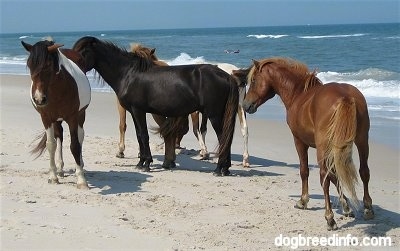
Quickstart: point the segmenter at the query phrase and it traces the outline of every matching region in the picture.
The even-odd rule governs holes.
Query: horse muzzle
[[[32,101],[36,107],[43,107],[47,105],[48,104],[48,100],[46,96],[47,95],[35,95],[32,97]]]
[[[246,100],[244,100],[242,106],[245,111],[250,114],[252,114],[256,112],[257,111],[257,107],[255,103],[246,102]]]

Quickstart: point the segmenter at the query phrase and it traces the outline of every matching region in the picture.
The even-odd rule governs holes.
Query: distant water
[[[230,28],[184,29],[117,31],[62,32],[40,33],[10,34],[0,34],[0,73],[21,74],[29,74],[26,65],[27,54],[20,43],[21,39],[29,43],[34,43],[46,37],[52,37],[57,43],[63,43],[66,47],[70,47],[82,36],[89,35],[114,42],[122,47],[129,48],[130,43],[138,43],[155,48],[158,57],[170,64],[211,63],[225,62],[233,64],[239,67],[248,67],[251,63],[251,59],[260,59],[273,56],[281,56],[294,58],[307,64],[310,69],[317,69],[319,78],[324,82],[336,81],[349,83],[360,89],[367,99],[371,120],[371,137],[400,149],[400,23],[394,24],[384,24],[297,26]],[[262,106],[254,116],[260,118],[284,120],[285,114],[280,102],[275,99],[267,105]],[[94,91],[112,91],[107,87],[101,87],[93,77],[93,73],[88,73]],[[276,106],[277,110],[271,114],[270,106]],[[226,53],[226,51],[237,51],[241,53]]]

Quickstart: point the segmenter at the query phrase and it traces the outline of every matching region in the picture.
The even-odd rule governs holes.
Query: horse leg
[[[200,128],[200,133],[201,137],[198,138],[201,148],[200,155],[202,160],[206,160],[209,159],[209,153],[206,146],[205,139],[207,131],[207,120],[208,120],[207,116],[203,113],[202,114],[202,118]]]
[[[119,116],[120,120],[119,119],[119,124],[120,140],[118,145],[119,147],[119,149],[116,155],[116,157],[120,158],[124,158],[125,144],[125,135],[127,127],[126,122],[126,111],[121,105],[118,99],[117,98],[117,103]]]
[[[64,173],[63,169],[64,165],[63,156],[63,151],[62,147],[63,139],[63,131],[62,124],[61,126],[62,121],[58,121],[53,124],[54,128],[54,136],[56,140],[56,145],[55,161],[57,169],[57,175],[60,177],[64,177]]]
[[[85,118],[85,111],[81,111],[79,115],[79,122],[75,119],[70,120],[72,121],[67,121],[69,127],[71,139],[70,149],[75,160],[76,165],[76,169],[75,174],[77,178],[77,189],[89,189],[86,179],[84,175],[84,164],[82,156],[82,147],[84,136],[83,122]]]
[[[244,148],[243,159],[242,163],[243,167],[248,168],[250,167],[249,159],[248,146],[248,128],[246,118],[246,114],[243,109],[241,105],[239,105],[237,113],[238,113],[239,120],[241,127],[241,132],[243,136],[244,140]]]
[[[176,160],[175,144],[176,142],[176,134],[172,133],[168,134],[170,135],[163,135],[165,146],[165,151],[164,160],[162,166],[162,168],[167,169],[175,168],[176,166],[175,160]]]
[[[296,137],[294,137],[294,141],[295,145],[298,155],[300,163],[300,174],[302,182],[302,191],[300,200],[296,203],[296,207],[300,209],[306,209],[309,201],[308,182],[309,175],[308,158],[308,149],[309,147]]]
[[[132,107],[131,112],[131,113],[134,123],[136,131],[137,138],[139,145],[139,162],[136,166],[136,167],[145,171],[148,172],[150,171],[150,165],[153,161],[150,149],[149,142],[149,136],[147,126],[146,117],[146,113]]]
[[[355,217],[355,216],[352,210],[349,206],[349,202],[347,197],[342,193],[341,194],[338,184],[337,176],[333,175],[331,177],[331,182],[336,186],[339,196],[339,200],[342,207],[343,213],[344,216],[349,217]],[[339,195],[343,194],[342,195],[342,196]]]
[[[175,138],[175,148],[177,149],[181,149],[181,148],[180,144],[182,139],[184,135],[186,135],[189,130],[189,123],[188,116],[183,116],[180,122],[179,132],[178,130],[176,137]]]
[[[52,123],[50,127],[46,128],[46,135],[47,139],[46,142],[46,146],[48,150],[50,159],[50,166],[48,183],[53,184],[59,184],[59,181],[57,177],[56,166],[55,161],[56,143],[54,133],[54,128]]]
[[[197,139],[200,146],[200,155],[201,159],[205,159],[205,154],[207,151],[206,147],[204,143],[200,137],[200,133],[199,126],[200,128],[199,121],[199,114],[201,114],[197,111],[190,114],[191,115],[193,131],[194,134]]]
[[[230,148],[225,152],[221,153],[218,157],[218,161],[216,169],[214,171],[214,176],[225,176],[230,175],[230,171],[228,170],[231,165],[231,155]],[[218,118],[219,117],[210,117],[210,120],[213,127],[216,133],[218,140],[219,144],[223,143],[222,142],[222,137],[221,139],[222,133],[222,117]]]
[[[327,222],[327,227],[328,231],[335,230],[338,228],[336,223],[334,219],[334,215],[332,209],[330,200],[329,189],[331,177],[332,174],[327,175],[327,168],[325,162],[324,155],[324,151],[317,147],[317,157],[320,168],[320,183],[323,189],[325,204],[325,218]]]
[[[357,147],[359,155],[360,166],[359,171],[360,176],[363,183],[364,195],[363,194],[364,214],[363,212],[364,219],[368,220],[374,218],[374,212],[372,206],[372,200],[369,193],[368,185],[370,177],[370,171],[368,165],[369,150],[368,139],[368,135],[362,135],[354,140]]]

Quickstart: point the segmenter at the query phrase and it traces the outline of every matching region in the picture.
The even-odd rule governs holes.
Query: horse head
[[[273,80],[270,74],[269,75],[266,69],[265,69],[268,63],[261,63],[253,59],[253,65],[250,69],[247,75],[247,83],[249,84],[249,88],[246,94],[246,96],[243,102],[243,107],[245,111],[251,114],[256,112],[258,107],[265,102],[275,96],[275,91],[272,87]]]
[[[234,76],[235,77],[237,81],[238,87],[243,88],[247,86],[247,77],[249,73],[251,68],[246,68],[248,69],[242,69],[232,70],[232,76]]]
[[[85,36],[76,41],[72,48],[72,49],[80,54],[84,60],[85,64],[85,70],[88,71],[92,70],[94,68],[96,61],[96,57],[95,59],[96,54],[94,50],[94,47],[96,44],[101,42],[100,40],[94,37],[89,36]]]
[[[32,79],[31,93],[31,97],[32,101],[36,107],[44,106],[47,105],[48,101],[47,93],[49,85],[53,83],[55,76],[59,73],[60,69],[58,54],[58,48],[62,47],[62,44],[57,44],[52,41],[46,41],[40,41],[33,45],[31,45],[22,41],[21,42],[24,48],[30,53],[27,61],[27,65],[30,70],[31,79]]]

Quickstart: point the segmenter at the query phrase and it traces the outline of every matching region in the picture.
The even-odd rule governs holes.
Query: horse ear
[[[156,48],[152,48],[154,49],[151,49],[150,54],[153,55],[154,55]]]
[[[24,42],[25,41],[21,41],[22,46],[24,47],[26,51],[30,52],[31,51],[33,46],[29,44]]]
[[[252,59],[253,63],[256,68],[259,68],[260,64],[257,60]]]
[[[61,44],[55,44],[53,45],[52,45],[48,47],[47,47],[49,52],[55,51],[57,49],[65,45]]]

